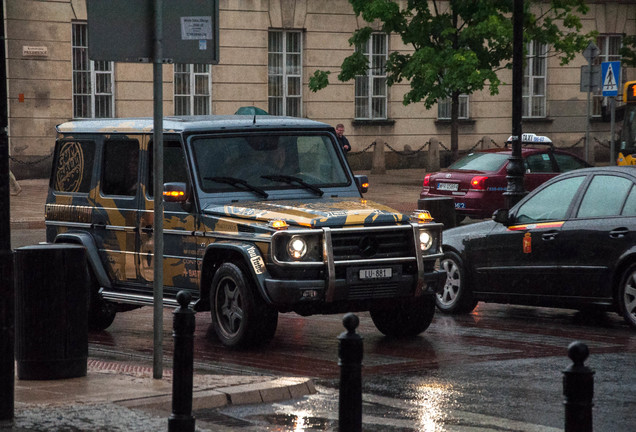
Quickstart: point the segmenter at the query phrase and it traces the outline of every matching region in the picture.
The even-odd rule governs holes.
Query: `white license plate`
[[[392,268],[375,268],[373,269],[365,269],[359,270],[359,277],[361,280],[380,279],[386,279],[392,277]]]
[[[437,190],[453,191],[457,191],[458,189],[458,183],[438,183],[437,186]]]

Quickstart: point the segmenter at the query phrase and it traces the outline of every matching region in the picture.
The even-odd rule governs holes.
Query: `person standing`
[[[344,135],[344,125],[340,123],[341,124],[337,124],[335,129],[338,140],[339,143],[344,152],[347,153],[351,150],[351,146],[348,140]]]

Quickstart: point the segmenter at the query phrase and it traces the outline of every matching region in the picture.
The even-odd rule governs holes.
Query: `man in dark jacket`
[[[351,150],[351,146],[348,140],[344,135],[344,125],[342,124],[337,124],[335,129],[339,144],[341,146],[345,153],[347,153]]]

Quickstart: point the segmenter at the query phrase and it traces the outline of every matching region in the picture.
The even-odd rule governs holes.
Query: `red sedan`
[[[507,144],[505,148],[498,148],[472,152],[441,171],[426,174],[420,196],[420,201],[430,198],[453,197],[458,222],[466,217],[481,219],[490,217],[495,210],[505,207],[504,193],[507,188],[507,165],[513,149]],[[521,151],[524,165],[524,186],[526,191],[530,191],[558,174],[580,168],[589,167],[588,163],[571,153],[554,148],[549,138],[532,134],[523,134],[522,147]]]

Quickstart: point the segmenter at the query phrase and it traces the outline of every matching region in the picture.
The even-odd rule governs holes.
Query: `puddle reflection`
[[[451,403],[454,392],[452,385],[436,384],[422,384],[417,387],[413,396],[414,403],[416,404],[418,412],[418,429],[422,432],[432,432],[445,431],[445,425],[448,415],[448,408]]]

